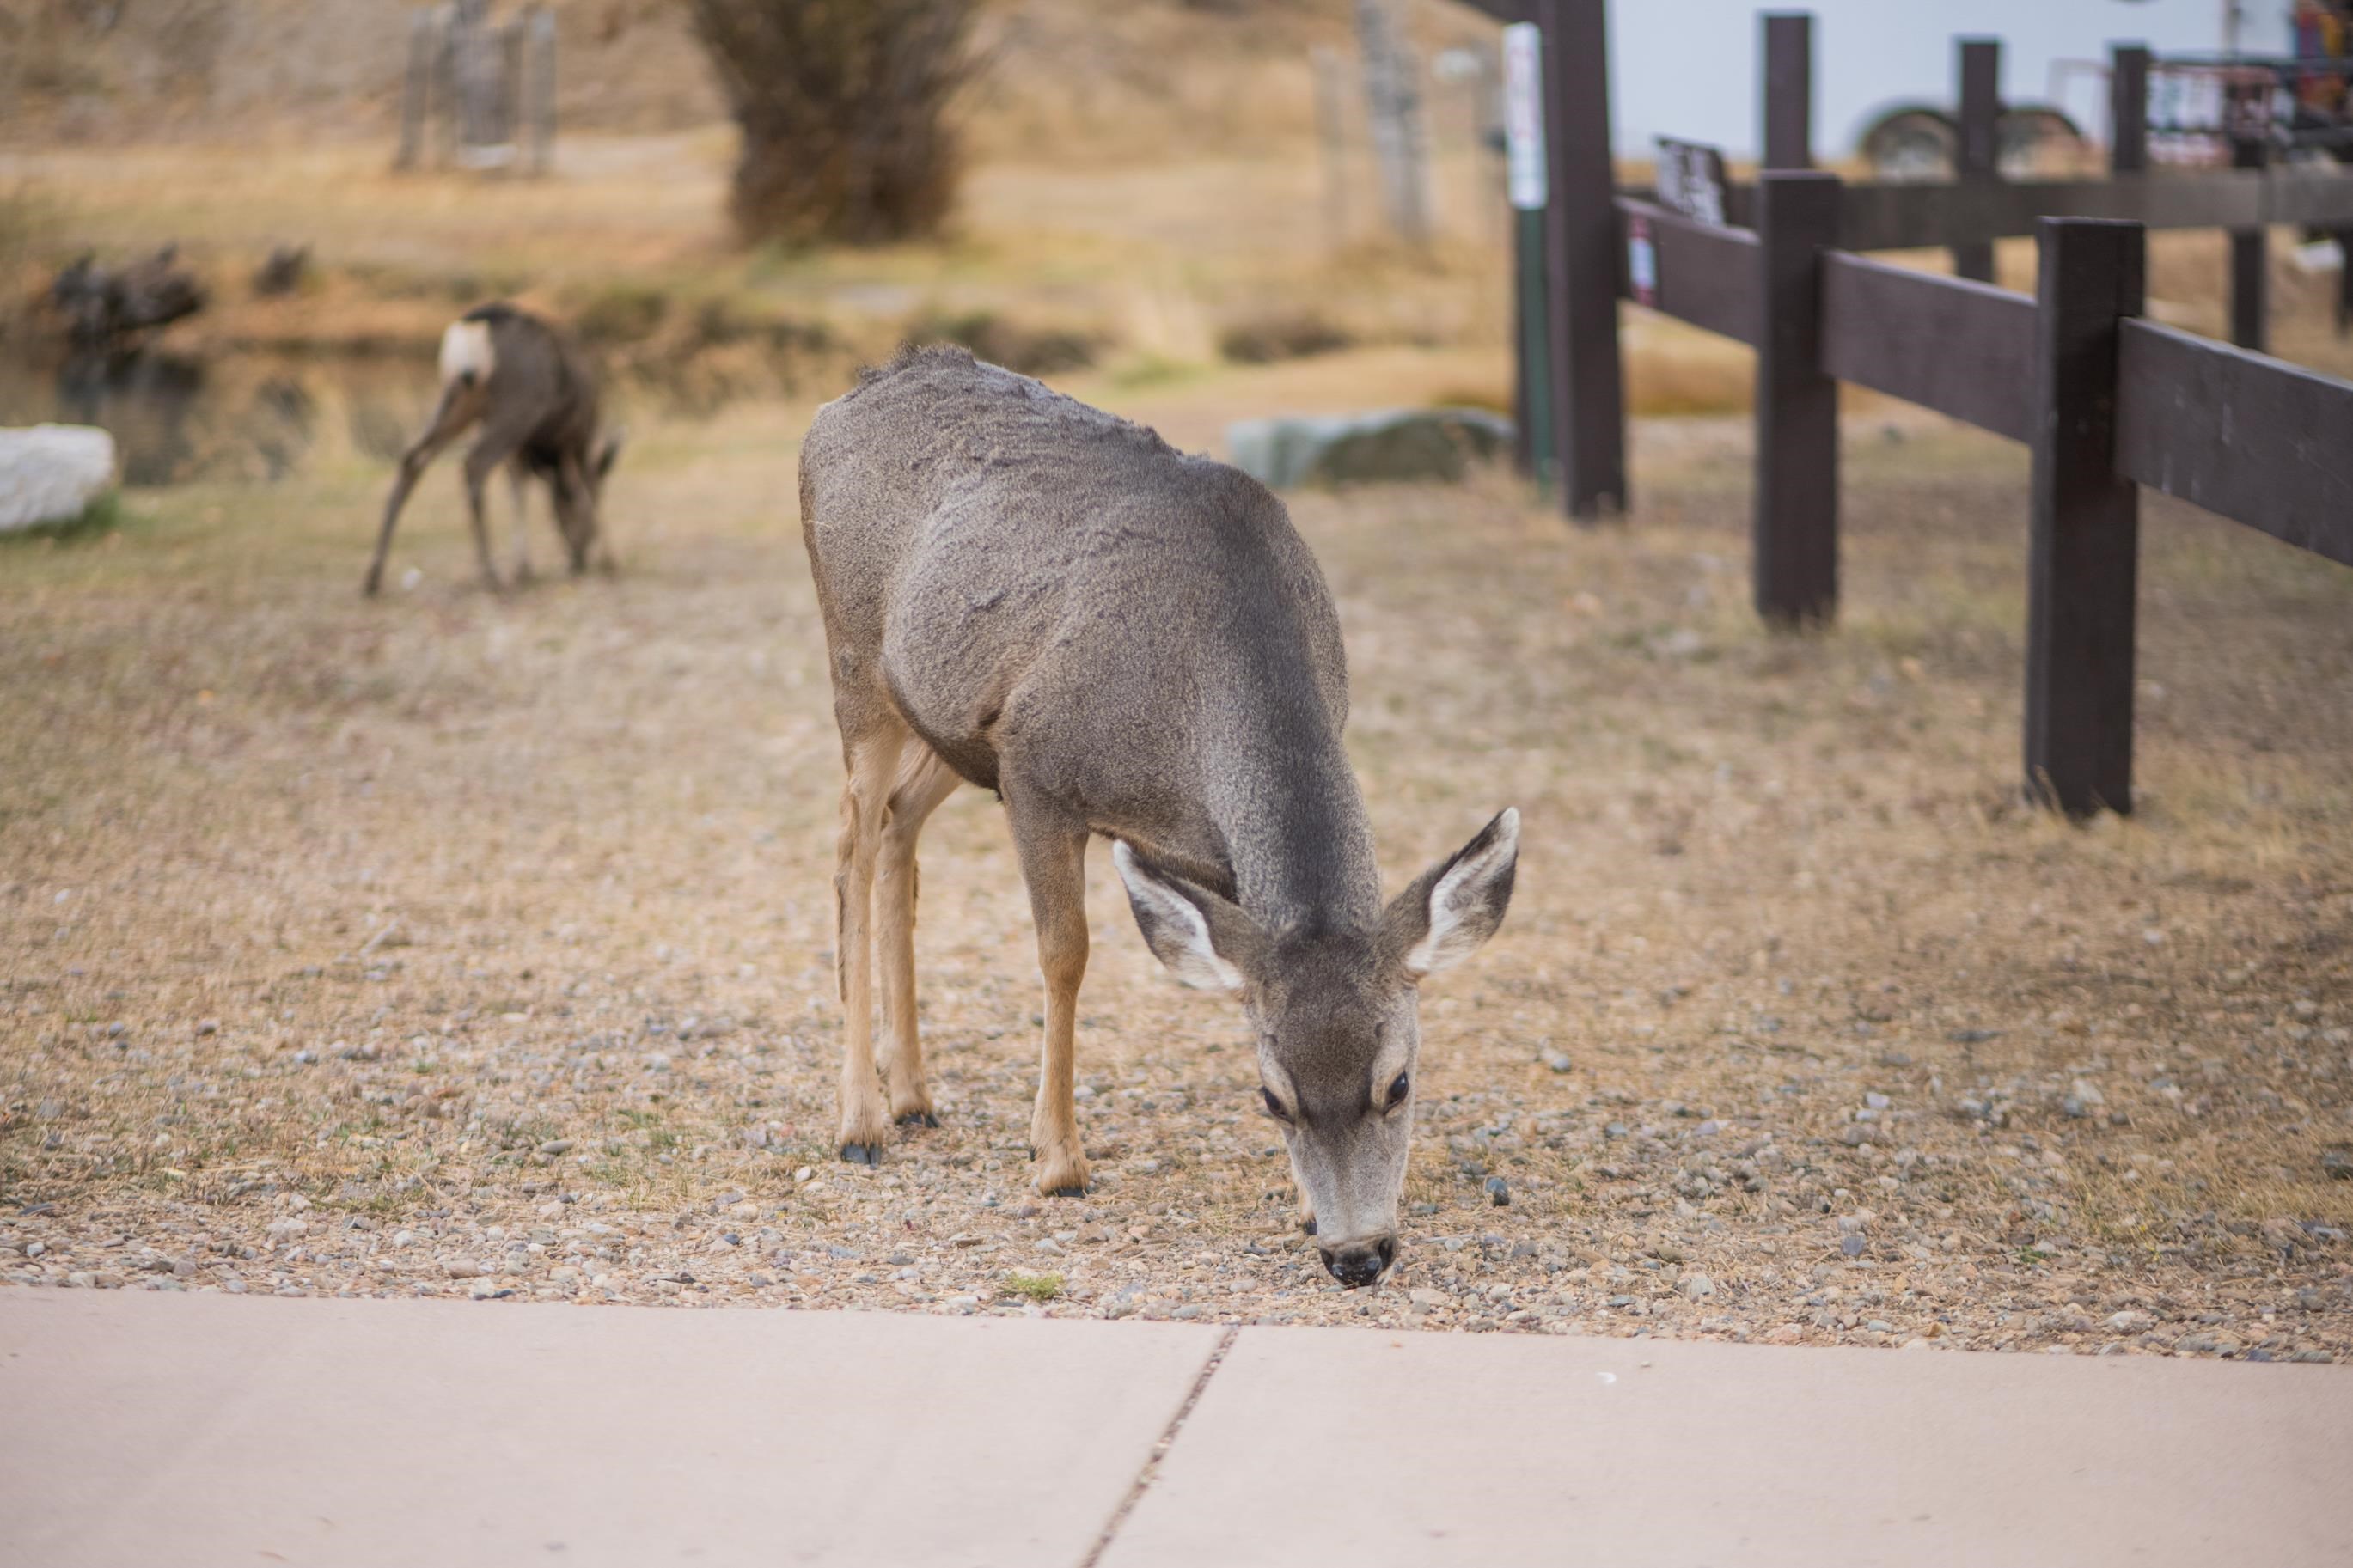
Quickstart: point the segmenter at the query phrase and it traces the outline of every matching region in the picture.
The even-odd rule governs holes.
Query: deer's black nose
[[[1320,1249],[1328,1271],[1345,1286],[1353,1289],[1370,1285],[1377,1280],[1394,1259],[1396,1253],[1395,1237],[1384,1236],[1370,1241],[1351,1243],[1341,1247]]]

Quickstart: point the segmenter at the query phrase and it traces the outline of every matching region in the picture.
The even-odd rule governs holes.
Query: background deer
[[[964,780],[1000,794],[1030,898],[1046,991],[1041,1073],[1031,1127],[1036,1187],[1050,1196],[1083,1193],[1090,1178],[1072,1106],[1075,1005],[1088,953],[1082,858],[1092,834],[1107,836],[1145,941],[1180,981],[1239,996],[1256,1035],[1265,1107],[1282,1128],[1307,1219],[1328,1269],[1346,1285],[1373,1283],[1393,1262],[1419,1049],[1417,984],[1474,951],[1503,921],[1516,864],[1517,813],[1509,810],[1383,908],[1367,817],[1340,742],[1348,694],[1338,619],[1319,568],[1275,497],[1240,473],[954,348],[908,351],[818,413],[802,450],[801,518],[825,626],[848,777],[838,850],[838,960],[847,1022],[839,1094],[842,1157],[878,1163],[891,1121],[934,1126],[913,1005],[916,838],[926,817]],[[889,1101],[878,1090],[872,1040],[872,963],[880,947]]]
[[[421,473],[442,450],[478,424],[482,432],[464,458],[463,474],[472,531],[484,583],[495,592],[501,587],[491,556],[483,501],[484,482],[501,462],[508,465],[513,501],[514,577],[519,583],[531,575],[524,512],[526,481],[536,476],[549,485],[553,514],[575,574],[586,570],[594,549],[605,569],[612,566],[609,545],[603,542],[596,509],[602,484],[618,454],[620,433],[598,434],[598,397],[593,377],[572,342],[543,320],[502,302],[472,309],[444,331],[439,356],[441,393],[429,426],[403,455],[363,591],[376,595],[399,514]]]

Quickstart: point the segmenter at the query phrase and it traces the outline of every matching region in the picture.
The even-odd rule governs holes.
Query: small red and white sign
[[[1632,296],[1636,302],[1646,307],[1655,306],[1657,294],[1657,270],[1655,247],[1648,217],[1632,214],[1628,220],[1628,257],[1629,277]]]

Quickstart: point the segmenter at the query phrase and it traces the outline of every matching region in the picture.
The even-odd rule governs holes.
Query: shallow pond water
[[[206,479],[278,480],[322,463],[361,458],[390,463],[427,424],[436,391],[431,363],[405,358],[298,359],[245,355],[215,361],[153,349],[123,353],[0,358],[0,426],[55,422],[97,426],[115,436],[126,483],[152,487]]]

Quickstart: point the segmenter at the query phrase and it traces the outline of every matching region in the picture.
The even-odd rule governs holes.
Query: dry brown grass
[[[790,525],[794,410],[763,406],[644,433],[611,497],[624,574],[493,603],[470,585],[449,479],[428,486],[393,563],[422,584],[369,606],[353,591],[382,469],[355,458],[301,479],[133,496],[134,524],[107,540],[6,550],[0,617],[0,1180],[2,1244],[50,1248],[19,1277],[172,1267],[259,1289],[449,1289],[447,1259],[490,1259],[481,1287],[596,1298],[931,1304],[1000,1300],[1011,1267],[1067,1276],[1049,1310],[1525,1324],[1715,1334],[2161,1348],[2202,1332],[2269,1354],[2353,1352],[2353,1183],[2327,1179],[2323,1154],[2351,1141],[2353,575],[2207,518],[2152,506],[2146,566],[2140,816],[2077,831],[2015,807],[2021,523],[2016,456],[1969,438],[1856,435],[1845,625],[1825,637],[1768,637],[1746,611],[1738,440],[1704,427],[1643,433],[1641,510],[1624,529],[1568,531],[1503,487],[1304,499],[1294,509],[1339,594],[1356,674],[1351,740],[1391,878],[1401,879],[1507,801],[1526,813],[1528,850],[1512,921],[1471,973],[1431,998],[1403,1286],[1438,1294],[1333,1295],[1285,1226],[1289,1200],[1228,1009],[1166,984],[1098,864],[1082,1044],[1082,1124],[1104,1185],[1085,1205],[1030,1205],[1021,1190],[1035,984],[1022,898],[993,809],[967,793],[925,839],[923,1001],[948,1127],[904,1139],[878,1173],[828,1159],[834,1043],[827,891],[838,768],[811,597]],[[1862,1226],[1863,1258],[1841,1258],[1839,1219]],[[1510,1180],[1510,1208],[1484,1205],[1485,1174]]]

